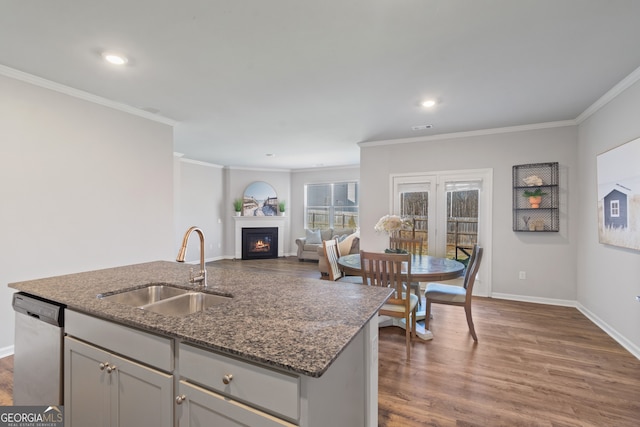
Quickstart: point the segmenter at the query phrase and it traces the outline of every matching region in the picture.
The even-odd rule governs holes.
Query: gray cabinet
[[[65,341],[65,427],[105,426],[120,427],[134,426],[139,427],[171,427],[173,423],[173,376],[163,373],[74,339],[68,336]]]
[[[65,427],[99,426],[104,427],[162,427],[229,426],[276,427],[377,426],[377,318],[370,320],[321,377],[315,378],[252,362],[72,311],[67,309],[65,348]]]
[[[104,427],[172,427],[174,423],[174,378],[170,371],[173,365],[172,340],[75,312],[67,309],[64,363],[65,427],[99,426]]]

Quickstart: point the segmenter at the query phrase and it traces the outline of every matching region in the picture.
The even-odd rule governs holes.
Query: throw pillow
[[[320,230],[311,230],[307,229],[306,232],[306,239],[305,243],[308,244],[322,244],[322,242]]]
[[[352,247],[353,241],[357,236],[356,233],[352,233],[354,234],[349,235],[344,239],[340,242],[338,244],[338,252],[341,257],[350,253]]]
[[[340,242],[344,241],[348,236],[348,234],[345,234],[341,235],[337,237],[337,241]]]

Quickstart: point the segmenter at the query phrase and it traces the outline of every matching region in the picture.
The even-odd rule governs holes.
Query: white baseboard
[[[496,293],[492,293],[491,296],[492,298],[534,303],[543,304],[562,306],[573,307],[577,307],[577,302],[574,300],[565,300],[546,298],[535,297],[519,295],[511,294]]]
[[[14,353],[14,345],[6,347],[0,349],[0,358],[2,358],[13,355]]]
[[[576,301],[533,297],[509,294],[493,293],[492,298],[544,304],[570,307],[574,307],[580,311],[581,313],[633,355],[640,360],[640,348],[632,343],[619,333],[613,328],[593,313]]]
[[[601,319],[582,305],[578,303],[577,308],[581,312],[595,324],[608,334],[612,338],[616,341],[637,358],[640,359],[640,348],[632,343]]]

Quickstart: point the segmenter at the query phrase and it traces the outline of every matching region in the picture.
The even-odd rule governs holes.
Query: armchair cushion
[[[311,230],[307,229],[306,232],[306,238],[305,245],[313,245],[322,244],[322,239],[320,230]]]

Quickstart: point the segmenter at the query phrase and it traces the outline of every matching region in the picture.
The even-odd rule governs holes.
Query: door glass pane
[[[422,238],[423,242],[422,249],[420,253],[424,254],[428,253],[428,216],[429,192],[407,192],[400,192],[400,216],[413,219],[413,229],[399,232],[401,237],[414,238]]]
[[[477,243],[478,225],[478,210],[479,190],[454,191],[447,191],[447,257],[463,262],[467,261],[473,247]]]

